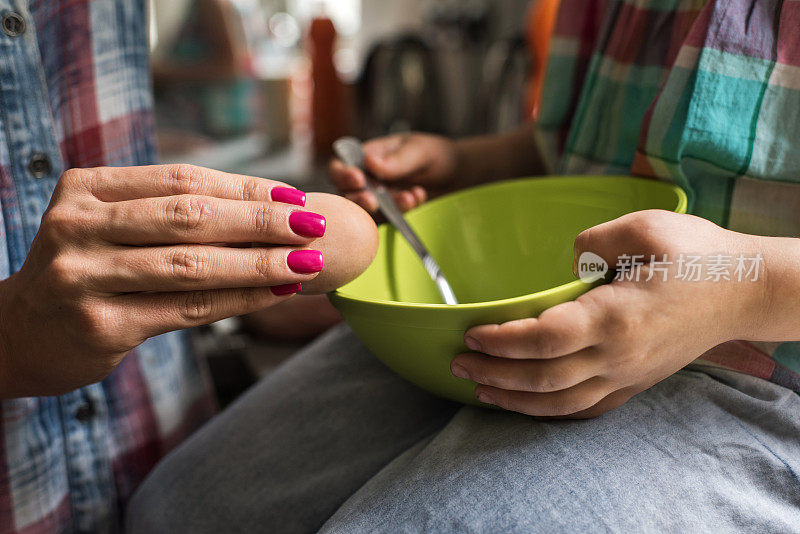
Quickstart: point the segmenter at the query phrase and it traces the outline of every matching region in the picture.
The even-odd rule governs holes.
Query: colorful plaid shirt
[[[142,0],[0,0],[0,280],[20,269],[61,172],[72,167],[139,165],[155,162],[148,56],[146,1]],[[190,353],[186,333],[177,333],[150,340],[125,359],[119,368],[105,381],[59,397],[17,399],[3,402],[0,423],[0,532],[106,532],[118,530],[125,500],[157,461],[213,412],[205,376]]]
[[[561,155],[559,171],[570,174],[631,174],[675,182],[689,193],[693,213],[742,233],[800,238],[800,0],[562,0],[556,30],[553,37],[539,124],[541,140],[548,152]],[[704,355],[703,360],[770,380],[800,392],[800,343],[760,343],[730,342]]]

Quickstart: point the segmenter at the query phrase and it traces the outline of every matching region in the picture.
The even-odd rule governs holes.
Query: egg
[[[303,283],[303,294],[322,294],[335,290],[358,277],[374,260],[378,247],[378,234],[376,225],[371,216],[356,204],[340,196],[321,193],[307,193],[305,210],[323,215],[327,221],[326,232],[324,236],[311,243],[308,248],[322,251],[324,260],[324,270],[313,280]]]

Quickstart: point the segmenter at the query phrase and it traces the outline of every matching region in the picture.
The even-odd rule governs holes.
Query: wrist
[[[752,313],[757,319],[751,322],[757,326],[746,339],[771,342],[800,341],[800,323],[796,320],[800,313],[800,300],[797,296],[800,292],[800,239],[790,238],[764,237],[755,237],[754,249],[763,256],[762,282],[753,289],[760,293]]]
[[[504,179],[512,177],[506,168],[508,164],[506,151],[509,149],[504,138],[499,136],[486,136],[464,138],[453,142],[455,157],[455,168],[454,177],[451,181],[457,188],[465,188],[496,180]]]
[[[723,302],[735,315],[734,326],[731,339],[771,342],[800,340],[800,330],[796,318],[800,312],[799,300],[796,296],[800,291],[800,240],[796,239],[749,235],[730,232],[733,245],[728,247],[736,266],[740,257],[744,257],[753,271],[747,273],[741,281],[738,276],[732,276],[729,285],[731,289]],[[734,306],[727,305],[734,302]]]
[[[470,186],[486,182],[528,176],[545,175],[547,170],[536,140],[535,125],[531,122],[514,131],[506,134],[462,139],[455,142],[457,156],[459,185]]]
[[[454,162],[454,169],[451,177],[448,182],[455,188],[459,188],[468,187],[480,182],[479,177],[479,170],[476,169],[473,156],[476,143],[476,139],[472,138],[458,140],[452,141],[452,150]]]
[[[732,252],[732,259],[735,266],[740,257],[751,258],[758,263],[758,272],[745,277],[741,280],[736,276],[732,275],[729,284],[731,288],[730,301],[739,304],[734,307],[736,318],[731,338],[753,340],[762,332],[767,321],[767,308],[771,300],[769,297],[771,276],[767,276],[764,261],[760,260],[765,254],[763,237],[729,232],[735,245],[729,248]]]

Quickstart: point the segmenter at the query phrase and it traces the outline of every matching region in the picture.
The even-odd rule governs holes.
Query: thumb
[[[374,145],[365,147],[365,162],[367,166],[379,179],[387,181],[398,181],[406,179],[422,171],[428,165],[428,154],[423,145],[410,139],[402,140],[395,138],[386,138],[382,143],[378,142]]]
[[[617,219],[591,228],[579,234],[574,243],[574,255],[573,270],[575,275],[579,276],[585,263],[596,261],[598,257],[605,261],[610,270],[616,269],[621,257],[636,258],[638,262],[649,263],[651,254],[656,252],[655,240],[653,234],[652,221],[648,220],[649,212],[639,212],[626,215]]]

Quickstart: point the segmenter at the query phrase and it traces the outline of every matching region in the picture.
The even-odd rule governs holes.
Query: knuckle
[[[168,259],[168,264],[172,277],[180,281],[185,282],[195,283],[208,281],[210,275],[209,262],[207,257],[203,254],[189,248],[183,248],[172,252]]]
[[[168,166],[169,176],[174,186],[174,190],[179,194],[195,194],[201,189],[201,185],[204,175],[204,170],[200,167],[190,164],[182,163]]]
[[[641,369],[646,362],[651,359],[649,351],[643,350],[629,350],[621,354],[619,363],[616,366],[615,370],[636,369]]]
[[[624,227],[625,237],[643,246],[647,249],[656,249],[660,247],[664,244],[665,238],[664,232],[665,226],[668,222],[668,213],[661,210],[647,210],[630,214],[627,219]]]
[[[48,210],[43,217],[41,225],[41,229],[45,232],[57,236],[62,236],[69,235],[75,230],[75,212],[70,208],[57,206]]]
[[[255,201],[268,199],[268,197],[265,191],[265,187],[264,180],[257,178],[250,178],[244,180],[241,187],[240,196],[243,201]]]
[[[547,358],[551,356],[555,353],[556,343],[552,335],[547,332],[542,332],[537,335],[530,337],[527,341],[527,348],[530,353],[540,358]]]
[[[658,237],[653,226],[651,219],[639,219],[641,220],[634,225],[628,226],[625,230],[626,237],[634,243],[638,243],[649,249],[658,242]]]
[[[212,293],[208,291],[193,291],[186,294],[181,305],[180,313],[184,320],[192,324],[206,322],[210,320],[214,311],[214,306]]]
[[[661,209],[649,209],[638,212],[639,216],[644,220],[649,221],[649,224],[660,228],[667,224],[670,224],[678,214],[673,212]]]
[[[546,413],[541,415],[553,417],[565,417],[578,412],[581,409],[573,407],[575,405],[565,402],[555,402],[547,409]]]
[[[87,206],[83,206],[65,203],[60,203],[47,210],[42,219],[40,229],[46,233],[58,237],[66,237],[84,234],[92,228],[93,224],[93,219],[92,210]]]
[[[329,161],[327,167],[328,176],[331,178],[335,178],[340,172],[342,165],[338,159],[334,158]]]
[[[199,197],[189,194],[184,194],[171,199],[167,206],[167,216],[169,221],[178,228],[184,231],[195,231],[201,228],[207,221],[209,217],[210,211],[205,204]]]
[[[266,205],[260,205],[254,209],[255,211],[253,219],[254,228],[257,233],[262,233],[267,231],[269,227],[270,212],[270,208]]]
[[[67,170],[63,172],[59,180],[59,182],[69,189],[83,183],[83,176],[82,176],[85,171],[81,169],[72,168]]]
[[[99,302],[93,301],[84,301],[79,304],[76,311],[76,317],[79,327],[85,338],[89,343],[96,346],[109,344],[113,336],[109,335],[114,331],[114,326],[115,322],[110,309]]]
[[[479,333],[479,341],[484,353],[496,356],[506,357],[510,354],[508,342],[512,337],[512,323],[505,323],[503,324],[496,324],[488,325]]]
[[[555,417],[565,417],[582,411],[591,407],[594,403],[585,395],[553,395],[550,403],[547,409],[547,415]]]
[[[269,232],[271,228],[277,227],[279,213],[269,203],[262,203],[256,207],[252,217],[254,229],[257,234],[264,234]]]
[[[580,320],[579,327],[585,336],[593,341],[606,338],[608,331],[608,303],[613,301],[613,299],[605,296],[617,291],[613,285],[607,285],[583,295],[576,300],[575,304],[583,308],[586,312],[582,319]]]
[[[265,251],[259,251],[256,257],[255,266],[255,271],[257,276],[264,278],[274,275],[274,273],[278,272],[281,266],[275,256]]]
[[[596,240],[595,238],[597,233],[596,228],[590,228],[580,233],[576,238],[574,244],[574,248],[576,252],[592,251],[591,249]]]
[[[644,330],[642,330],[646,325],[642,324],[643,320],[637,314],[614,308],[609,308],[605,319],[606,325],[605,331],[609,332],[609,338],[614,341],[619,345],[624,346],[628,341]]]
[[[486,382],[480,382],[497,388],[501,390],[510,391],[523,391],[532,392],[536,390],[528,383],[527,376],[522,375],[509,375],[501,378]]]
[[[259,305],[259,301],[258,297],[257,292],[251,289],[241,289],[238,296],[238,300],[241,304],[243,310],[251,310],[256,309]]]
[[[578,397],[574,400],[573,405],[568,408],[570,408],[569,413],[563,415],[573,415],[590,409],[603,400],[604,395],[593,392],[593,393],[583,395]]]
[[[77,283],[80,277],[80,272],[76,263],[72,258],[65,254],[60,254],[53,258],[48,267],[48,274],[51,281],[57,286],[63,287],[65,286],[69,287]]]
[[[552,370],[548,370],[545,372],[533,372],[530,377],[529,380],[530,391],[534,393],[547,393],[562,390],[568,379],[564,374]]]
[[[96,190],[99,178],[104,169],[105,168],[74,168],[64,171],[59,180],[59,186],[67,190],[82,190],[91,192]]]

